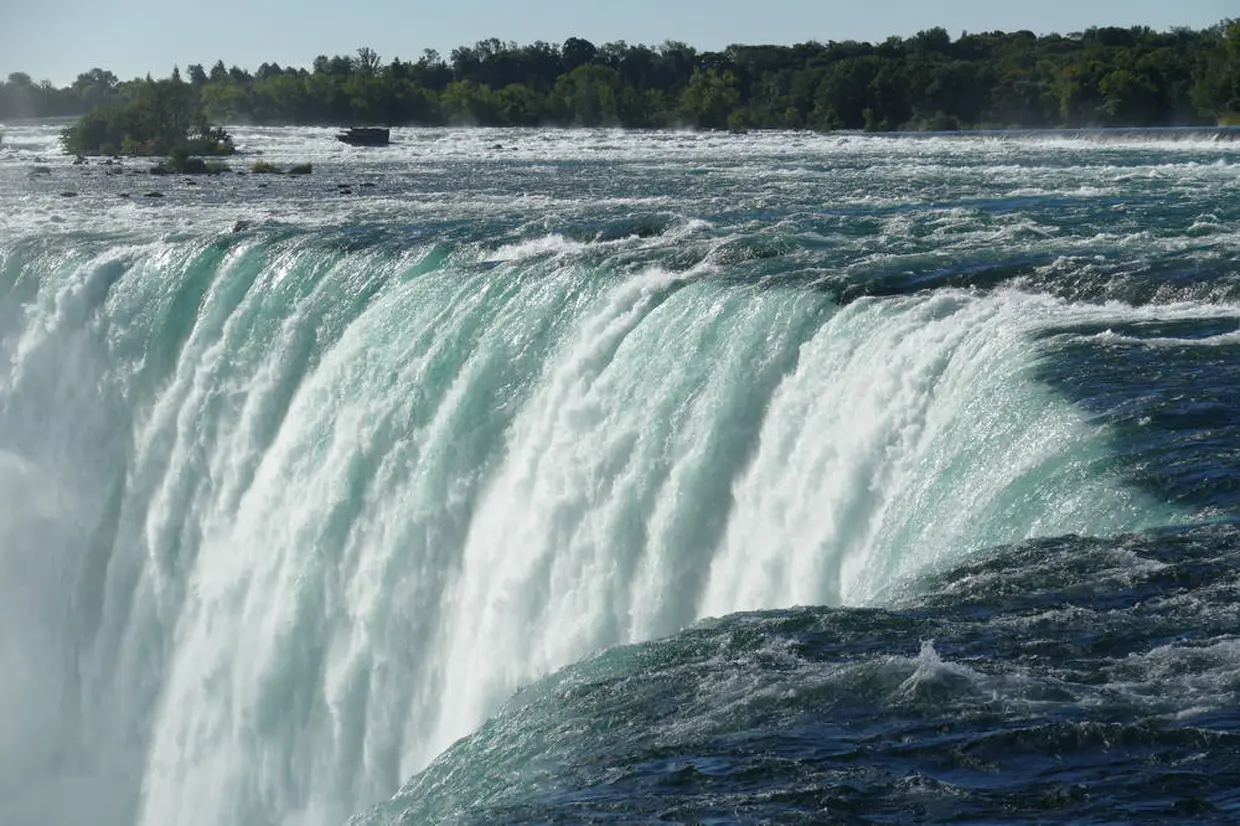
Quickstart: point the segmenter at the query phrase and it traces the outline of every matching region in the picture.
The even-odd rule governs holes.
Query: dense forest
[[[316,58],[309,70],[264,63],[252,72],[237,67],[189,65],[165,78],[122,81],[110,72],[94,68],[63,89],[16,72],[0,85],[0,118],[74,116],[105,106],[126,114],[97,117],[99,133],[124,121],[176,119],[175,129],[208,135],[206,123],[556,126],[585,126],[887,130],[1010,127],[1152,126],[1232,123],[1240,112],[1240,23],[1237,19],[1205,29],[1094,28],[1078,34],[1037,36],[1028,31],[961,34],[956,40],[940,28],[875,44],[851,41],[775,46],[731,46],[719,52],[701,51],[678,41],[654,47],[617,42],[599,45],[574,37],[559,45],[540,42],[522,46],[493,39],[453,50],[447,59],[428,49],[415,61],[383,60],[372,49],[361,48],[354,55]]]

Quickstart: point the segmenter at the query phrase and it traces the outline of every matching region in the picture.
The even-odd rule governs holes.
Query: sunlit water
[[[233,172],[216,177],[147,176],[148,161],[76,164],[58,152],[55,127],[11,125],[0,150],[0,823],[11,824],[254,824],[608,822],[1234,821],[1240,814],[1240,614],[1240,474],[1240,142],[1201,133],[916,137],[394,129],[392,147],[365,151],[333,142],[331,129],[238,129]],[[238,175],[257,161],[314,163],[311,177]]]

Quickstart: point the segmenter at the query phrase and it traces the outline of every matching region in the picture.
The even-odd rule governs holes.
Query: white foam
[[[30,149],[0,156],[0,234],[11,291],[0,306],[1,491],[18,504],[3,514],[0,693],[12,706],[0,729],[0,790],[18,802],[0,813],[28,826],[38,794],[89,790],[103,818],[143,824],[334,823],[388,793],[524,683],[599,648],[673,632],[703,615],[800,603],[882,603],[906,578],[960,559],[980,546],[1044,534],[1121,531],[1176,518],[1111,477],[1094,471],[1106,433],[1033,380],[1036,335],[1067,325],[1235,317],[1236,307],[1077,305],[1009,290],[863,299],[838,309],[819,291],[746,283],[752,267],[709,252],[754,231],[875,217],[886,237],[821,230],[836,248],[788,256],[790,277],[894,262],[918,245],[898,246],[927,222],[939,260],[997,247],[1062,255],[1067,269],[1134,235],[1131,227],[1057,235],[1020,212],[993,217],[974,204],[988,173],[1083,201],[1114,186],[1115,154],[1174,179],[1190,199],[1216,200],[1231,147],[1090,148],[1081,142],[756,134],[398,130],[391,151],[365,153],[334,143],[326,129],[237,129],[240,146],[274,162],[313,161],[310,180],[279,179],[259,195],[253,175],[199,185],[169,180],[166,202],[120,199],[103,173],[51,158],[52,181],[29,179]],[[561,222],[629,219],[628,182],[681,220],[657,239],[573,242]],[[1137,238],[1147,248],[1228,252],[1235,233],[1196,239]],[[931,652],[892,665],[904,680],[952,669]],[[50,148],[52,127],[18,127],[7,138]],[[374,196],[346,197],[333,191],[340,180],[376,182]],[[935,175],[951,199],[927,205],[924,187]],[[753,187],[753,169],[802,169]],[[376,226],[385,243],[335,244]],[[622,263],[602,270],[583,263],[602,248]],[[423,270],[422,258],[436,242],[452,249]],[[520,181],[521,192],[496,185],[498,170]],[[57,194],[85,180],[78,199]]]

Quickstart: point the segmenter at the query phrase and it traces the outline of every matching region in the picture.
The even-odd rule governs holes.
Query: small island
[[[119,105],[99,105],[62,132],[61,141],[66,152],[82,158],[93,156],[131,156],[144,157],[167,156],[151,170],[153,174],[213,174],[227,171],[221,163],[205,161],[205,157],[232,155],[236,151],[231,136],[222,128],[210,125],[203,116],[200,98],[175,69],[170,78],[158,81],[149,78],[138,87],[135,98]]]

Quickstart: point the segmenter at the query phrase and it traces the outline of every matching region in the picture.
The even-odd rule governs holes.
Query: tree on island
[[[350,125],[614,126],[632,128],[693,127],[706,129],[943,130],[966,128],[1130,127],[1240,123],[1240,21],[1226,21],[1205,29],[1096,28],[1068,35],[1009,32],[963,33],[954,39],[941,27],[873,43],[850,41],[792,45],[734,45],[717,52],[702,52],[674,40],[653,47],[616,42],[597,45],[578,37],[557,45],[540,41],[524,46],[492,39],[454,49],[448,58],[428,49],[415,61],[384,60],[366,47],[353,55],[317,56],[309,69],[262,63],[255,72],[222,63],[188,65],[185,79],[118,81],[112,73],[93,68],[63,90],[16,72],[0,85],[0,117],[86,115],[66,139],[68,151],[164,153],[177,146],[225,152],[228,137],[206,123]]]
[[[99,105],[62,132],[62,142],[66,152],[82,156],[103,155],[156,156],[228,155],[235,151],[231,138],[223,129],[210,126],[203,115],[200,97],[191,85],[183,81],[176,67],[170,79],[155,81],[148,78],[137,87],[135,98],[121,105]]]

